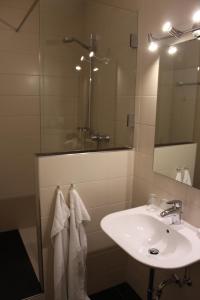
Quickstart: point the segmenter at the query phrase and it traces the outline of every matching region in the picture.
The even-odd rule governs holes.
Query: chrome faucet
[[[172,204],[172,207],[169,208],[161,212],[160,215],[161,217],[165,217],[170,215],[174,216],[172,218],[172,224],[176,224],[177,225],[181,224],[182,210],[182,201],[180,200],[170,200],[172,201],[168,201],[167,204]]]

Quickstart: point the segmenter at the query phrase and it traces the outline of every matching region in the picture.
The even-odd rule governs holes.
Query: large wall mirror
[[[177,45],[178,52],[174,55],[169,55],[166,49],[162,49],[160,57],[159,79],[157,108],[156,127],[154,155],[154,171],[178,181],[200,189],[200,42],[197,40],[189,40]]]

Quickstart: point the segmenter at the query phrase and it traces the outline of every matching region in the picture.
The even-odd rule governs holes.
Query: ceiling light
[[[99,71],[99,69],[100,68],[96,67],[92,70],[95,72]]]
[[[169,22],[164,23],[163,28],[162,26],[162,31],[165,32],[170,32],[172,30],[172,26],[171,22],[167,21]]]
[[[199,10],[195,12],[193,16],[193,18],[192,18],[194,23],[200,23],[200,10]]]
[[[81,71],[82,69],[80,65],[78,65],[74,68],[78,71]]]
[[[93,52],[92,50],[89,54],[90,59],[91,58],[95,56],[94,50]]]
[[[170,46],[168,49],[168,53],[169,55],[173,55],[176,54],[177,50],[178,50],[176,46]]]
[[[149,44],[148,49],[150,52],[154,52],[157,51],[158,47],[158,43],[153,41],[152,40]]]

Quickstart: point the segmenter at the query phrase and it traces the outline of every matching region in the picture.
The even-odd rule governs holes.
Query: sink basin
[[[124,250],[135,259],[142,263],[152,267],[166,269],[171,269],[180,268],[191,264],[199,260],[200,260],[200,239],[197,228],[184,221],[179,225],[170,225],[166,224],[169,218],[161,218],[160,215],[161,210],[159,209],[153,212],[147,211],[147,205],[135,208],[126,210],[110,214],[102,219],[101,226],[104,232]]]

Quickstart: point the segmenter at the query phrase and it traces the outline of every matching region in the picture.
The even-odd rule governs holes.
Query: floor
[[[20,300],[27,297],[32,296],[41,292],[40,284],[36,276],[19,233],[18,230],[16,230],[5,232],[0,232],[0,282],[1,300]]]
[[[90,296],[90,299],[93,300],[141,300],[141,299],[130,286],[126,283],[122,283],[122,284],[116,286],[98,293]]]

